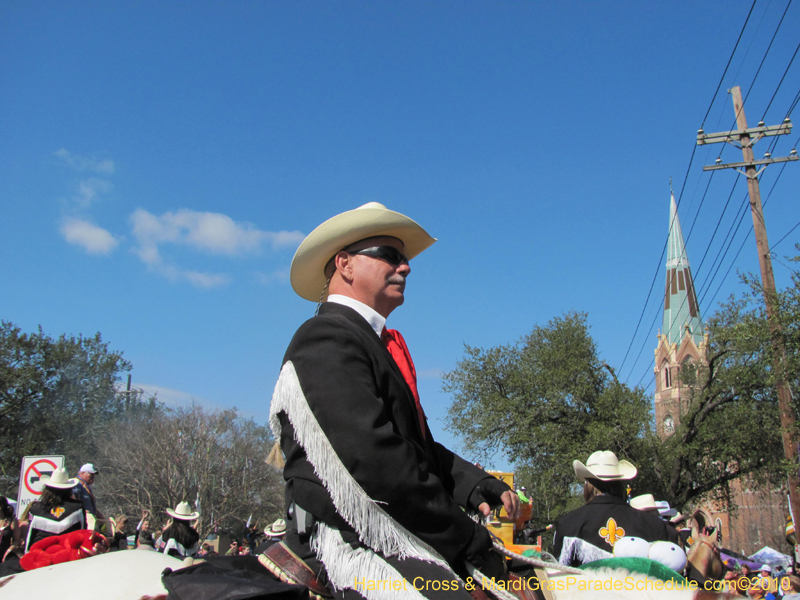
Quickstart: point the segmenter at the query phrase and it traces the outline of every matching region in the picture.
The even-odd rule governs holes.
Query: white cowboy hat
[[[199,516],[199,512],[192,512],[189,503],[184,501],[178,504],[174,511],[170,509],[166,509],[166,513],[175,519],[191,521],[195,519]]]
[[[53,472],[51,476],[43,475],[40,479],[42,484],[48,487],[60,489],[67,489],[75,487],[79,482],[78,478],[69,478],[66,468],[60,467]]]
[[[629,480],[635,478],[637,473],[636,467],[626,460],[618,460],[615,454],[610,451],[597,451],[592,454],[587,461],[586,465],[577,460],[573,461],[573,468],[579,481],[583,482],[586,478],[604,480],[602,481]]]
[[[666,501],[657,501],[656,504],[660,517],[666,519],[670,519],[678,514],[676,509],[670,507],[669,503]]]
[[[276,537],[285,535],[286,531],[286,523],[284,519],[278,519],[272,523],[269,527],[264,530],[265,535]]]
[[[680,514],[676,514],[675,516],[670,519],[670,522],[676,525],[681,523],[685,521],[689,518],[687,515]]]
[[[658,508],[652,494],[645,494],[632,498],[630,501],[630,506],[638,510],[646,512],[657,511]]]
[[[319,301],[326,283],[325,268],[329,260],[338,252],[350,245],[363,239],[378,236],[388,236],[400,239],[404,245],[404,254],[410,260],[426,249],[436,241],[415,221],[376,202],[371,202],[362,206],[335,216],[322,223],[305,238],[295,253],[290,270],[290,281],[295,292],[303,298],[315,302]]]

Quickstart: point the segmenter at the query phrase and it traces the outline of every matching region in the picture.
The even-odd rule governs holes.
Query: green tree
[[[56,339],[46,336],[40,328],[36,333],[26,334],[10,322],[2,321],[0,325],[0,488],[8,494],[17,488],[21,458],[26,455],[47,454],[65,454],[68,468],[74,469],[96,456],[96,440],[103,436],[108,423],[125,411],[126,404],[115,388],[122,374],[132,367],[119,352],[111,351],[98,333],[93,337],[70,337],[63,335]]]
[[[534,499],[534,518],[539,525],[553,520],[581,501],[571,465],[574,458],[584,458],[594,450],[608,449],[631,461],[640,471],[632,485],[634,494],[651,493],[680,509],[710,497],[727,503],[734,510],[729,483],[744,476],[748,486],[781,486],[788,469],[798,469],[784,460],[776,389],[775,333],[765,313],[762,290],[752,278],[745,278],[750,291],[723,304],[707,321],[706,361],[682,364],[680,380],[687,406],[673,435],[663,439],[654,434],[650,398],[639,388],[633,390],[618,382],[610,369],[600,361],[583,314],[569,313],[526,335],[518,343],[484,350],[467,346],[457,368],[444,376],[444,387],[454,398],[448,414],[448,428],[460,436],[469,454],[483,459],[499,448],[510,460]],[[780,322],[786,354],[781,370],[795,390],[800,384],[800,275],[794,274],[792,285],[775,296],[778,310],[773,318]],[[794,412],[800,412],[800,401],[795,393]]]
[[[731,510],[735,507],[728,483],[744,476],[748,477],[748,485],[780,486],[788,468],[784,456],[781,436],[782,432],[775,383],[776,379],[774,335],[765,311],[762,289],[751,277],[743,277],[749,287],[747,292],[724,303],[707,321],[708,339],[705,363],[682,365],[680,381],[687,404],[687,409],[673,435],[652,447],[650,454],[652,460],[645,464],[643,478],[653,490],[679,508],[708,496],[727,503]],[[800,349],[800,280],[795,274],[792,286],[775,295],[778,310],[774,318],[783,327],[781,337],[787,350],[782,369],[793,388],[797,390]]]
[[[465,354],[454,370],[444,375],[444,390],[454,396],[449,408],[447,429],[460,436],[468,454],[484,460],[499,447],[514,466],[518,476],[531,492],[534,520],[540,525],[551,522],[570,508],[577,491],[571,462],[578,457],[584,461],[593,450],[613,450],[621,459],[639,456],[651,435],[650,401],[640,389],[632,389],[617,381],[610,368],[599,359],[596,346],[590,335],[585,314],[572,312],[551,320],[545,327],[537,326],[515,344],[500,346],[486,350],[465,346]]]

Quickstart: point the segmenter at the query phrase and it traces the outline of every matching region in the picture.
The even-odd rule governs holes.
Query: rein
[[[528,557],[512,552],[500,544],[495,543],[494,548],[497,552],[509,558],[515,559],[535,567],[544,568],[549,568],[563,572],[573,574],[584,574],[587,572],[582,570],[557,563],[552,563]]]
[[[711,544],[705,540],[701,539],[699,543],[704,544],[710,548],[715,555],[719,556],[720,552],[719,548]]]

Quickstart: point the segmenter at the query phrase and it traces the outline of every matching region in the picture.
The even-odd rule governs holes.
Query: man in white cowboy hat
[[[415,369],[401,335],[385,328],[386,319],[403,301],[410,260],[437,241],[414,221],[375,202],[330,218],[307,236],[294,255],[290,277],[293,288],[302,298],[319,303],[318,314],[300,327],[288,348],[271,403],[271,424],[284,452],[288,526],[284,543],[272,545],[269,552],[287,549],[303,560],[336,597],[352,594],[372,599],[380,594],[368,582],[427,580],[458,582],[457,574],[466,578],[468,562],[491,576],[500,574],[503,563],[493,551],[488,530],[474,522],[463,509],[489,514],[491,508],[503,505],[512,516],[519,512],[519,499],[508,486],[433,441],[417,392]],[[417,597],[431,592],[410,588],[391,593]],[[452,594],[469,594],[454,583]]]
[[[283,540],[285,536],[287,524],[285,519],[279,518],[271,524],[264,528],[263,532],[265,539],[256,546],[252,554],[259,555],[266,551],[272,545]]]
[[[554,554],[562,565],[576,566],[612,556],[614,544],[623,536],[633,536],[641,538],[648,542],[665,541],[677,542],[677,532],[663,521],[652,511],[639,510],[627,503],[627,483],[636,477],[637,468],[626,460],[619,460],[612,451],[598,451],[591,455],[585,465],[577,460],[573,461],[573,468],[579,481],[584,483],[585,505],[561,517],[557,523],[554,541]],[[646,497],[636,502],[645,505]],[[655,505],[652,495],[650,501]]]
[[[630,506],[638,510],[657,514],[659,510],[653,495],[651,494],[643,494],[630,499]]]
[[[269,527],[265,528],[264,533],[268,538],[280,540],[285,536],[286,532],[286,521],[283,519],[276,519]]]

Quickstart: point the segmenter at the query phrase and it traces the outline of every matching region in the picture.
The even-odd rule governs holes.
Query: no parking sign
[[[56,469],[64,466],[64,455],[58,456],[27,456],[23,458],[22,462],[18,496],[17,513],[17,517],[19,518],[31,502],[37,500],[43,491],[44,486],[42,480],[43,476],[46,479],[50,477]]]

